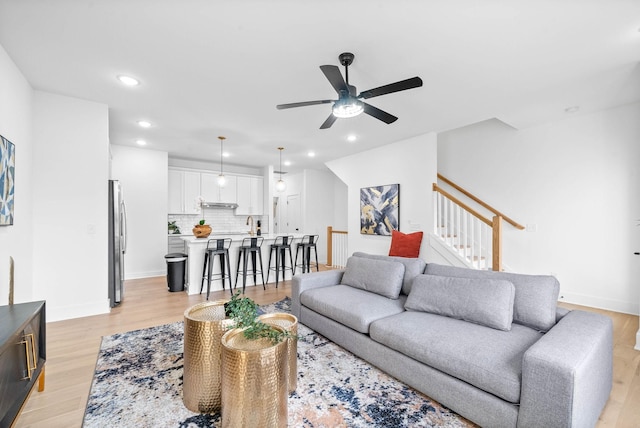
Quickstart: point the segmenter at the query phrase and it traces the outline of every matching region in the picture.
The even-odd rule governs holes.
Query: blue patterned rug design
[[[300,324],[298,348],[298,387],[288,400],[289,427],[470,427],[474,425],[436,402],[408,387],[306,327]],[[220,426],[220,414],[197,414],[186,409],[182,402],[183,338],[183,322],[169,324],[103,337],[83,424],[85,428],[101,427],[157,427],[204,428]],[[265,312],[290,312],[290,298],[261,308]]]

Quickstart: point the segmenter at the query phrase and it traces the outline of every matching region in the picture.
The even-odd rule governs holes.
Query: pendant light
[[[280,154],[280,158],[279,179],[276,184],[276,190],[279,192],[283,192],[286,188],[286,183],[283,181],[282,176],[282,150],[284,150],[284,148],[282,147],[278,147],[279,152]]]
[[[220,139],[220,173],[217,180],[219,187],[224,187],[226,184],[226,177],[224,176],[223,169],[223,142],[227,138],[223,136],[219,136],[218,139]]]

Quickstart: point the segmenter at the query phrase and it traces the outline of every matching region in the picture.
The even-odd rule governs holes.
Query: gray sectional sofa
[[[344,269],[294,276],[292,288],[292,312],[302,323],[386,372],[483,427],[594,427],[608,398],[612,385],[612,320],[606,316],[578,310],[570,311],[557,307],[559,284],[554,277],[474,270],[426,263],[422,260],[354,253]]]

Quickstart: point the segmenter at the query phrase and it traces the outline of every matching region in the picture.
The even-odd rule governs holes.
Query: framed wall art
[[[399,230],[399,184],[392,184],[379,186],[360,188],[360,197],[361,234],[376,235],[391,235],[393,230]]]
[[[14,197],[15,157],[15,145],[0,135],[0,226],[13,224],[14,212]]]

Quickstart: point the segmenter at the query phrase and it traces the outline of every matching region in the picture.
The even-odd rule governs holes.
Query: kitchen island
[[[236,276],[239,248],[242,244],[244,238],[252,238],[249,234],[213,234],[206,238],[197,238],[193,236],[181,236],[185,243],[185,250],[187,254],[187,278],[186,290],[188,294],[199,294],[203,276],[203,270],[204,256],[208,240],[215,239],[231,238],[231,246],[229,250],[231,270],[232,286],[236,281]],[[277,236],[281,236],[284,234],[264,234],[260,236],[264,239],[261,249],[263,264],[263,273],[266,284],[269,266],[268,266],[270,247],[274,242]],[[252,264],[248,261],[246,286],[262,285],[262,278],[258,272],[256,285],[253,281],[253,275],[248,273],[252,270]],[[291,246],[295,264],[295,256],[296,244],[301,241],[304,234],[292,234],[294,240]],[[217,278],[211,282],[211,291],[222,290],[222,281]],[[213,273],[220,273],[219,259],[216,255],[214,262]],[[269,282],[275,284],[275,271],[269,274]],[[285,280],[291,279],[292,273],[288,269],[285,273]],[[242,286],[242,277],[240,276],[237,281],[240,291]],[[206,281],[202,290],[206,293]],[[229,282],[225,280],[225,290]],[[259,261],[256,261],[259,270],[260,268]],[[289,266],[288,259],[285,266]],[[275,267],[275,260],[271,264]]]

